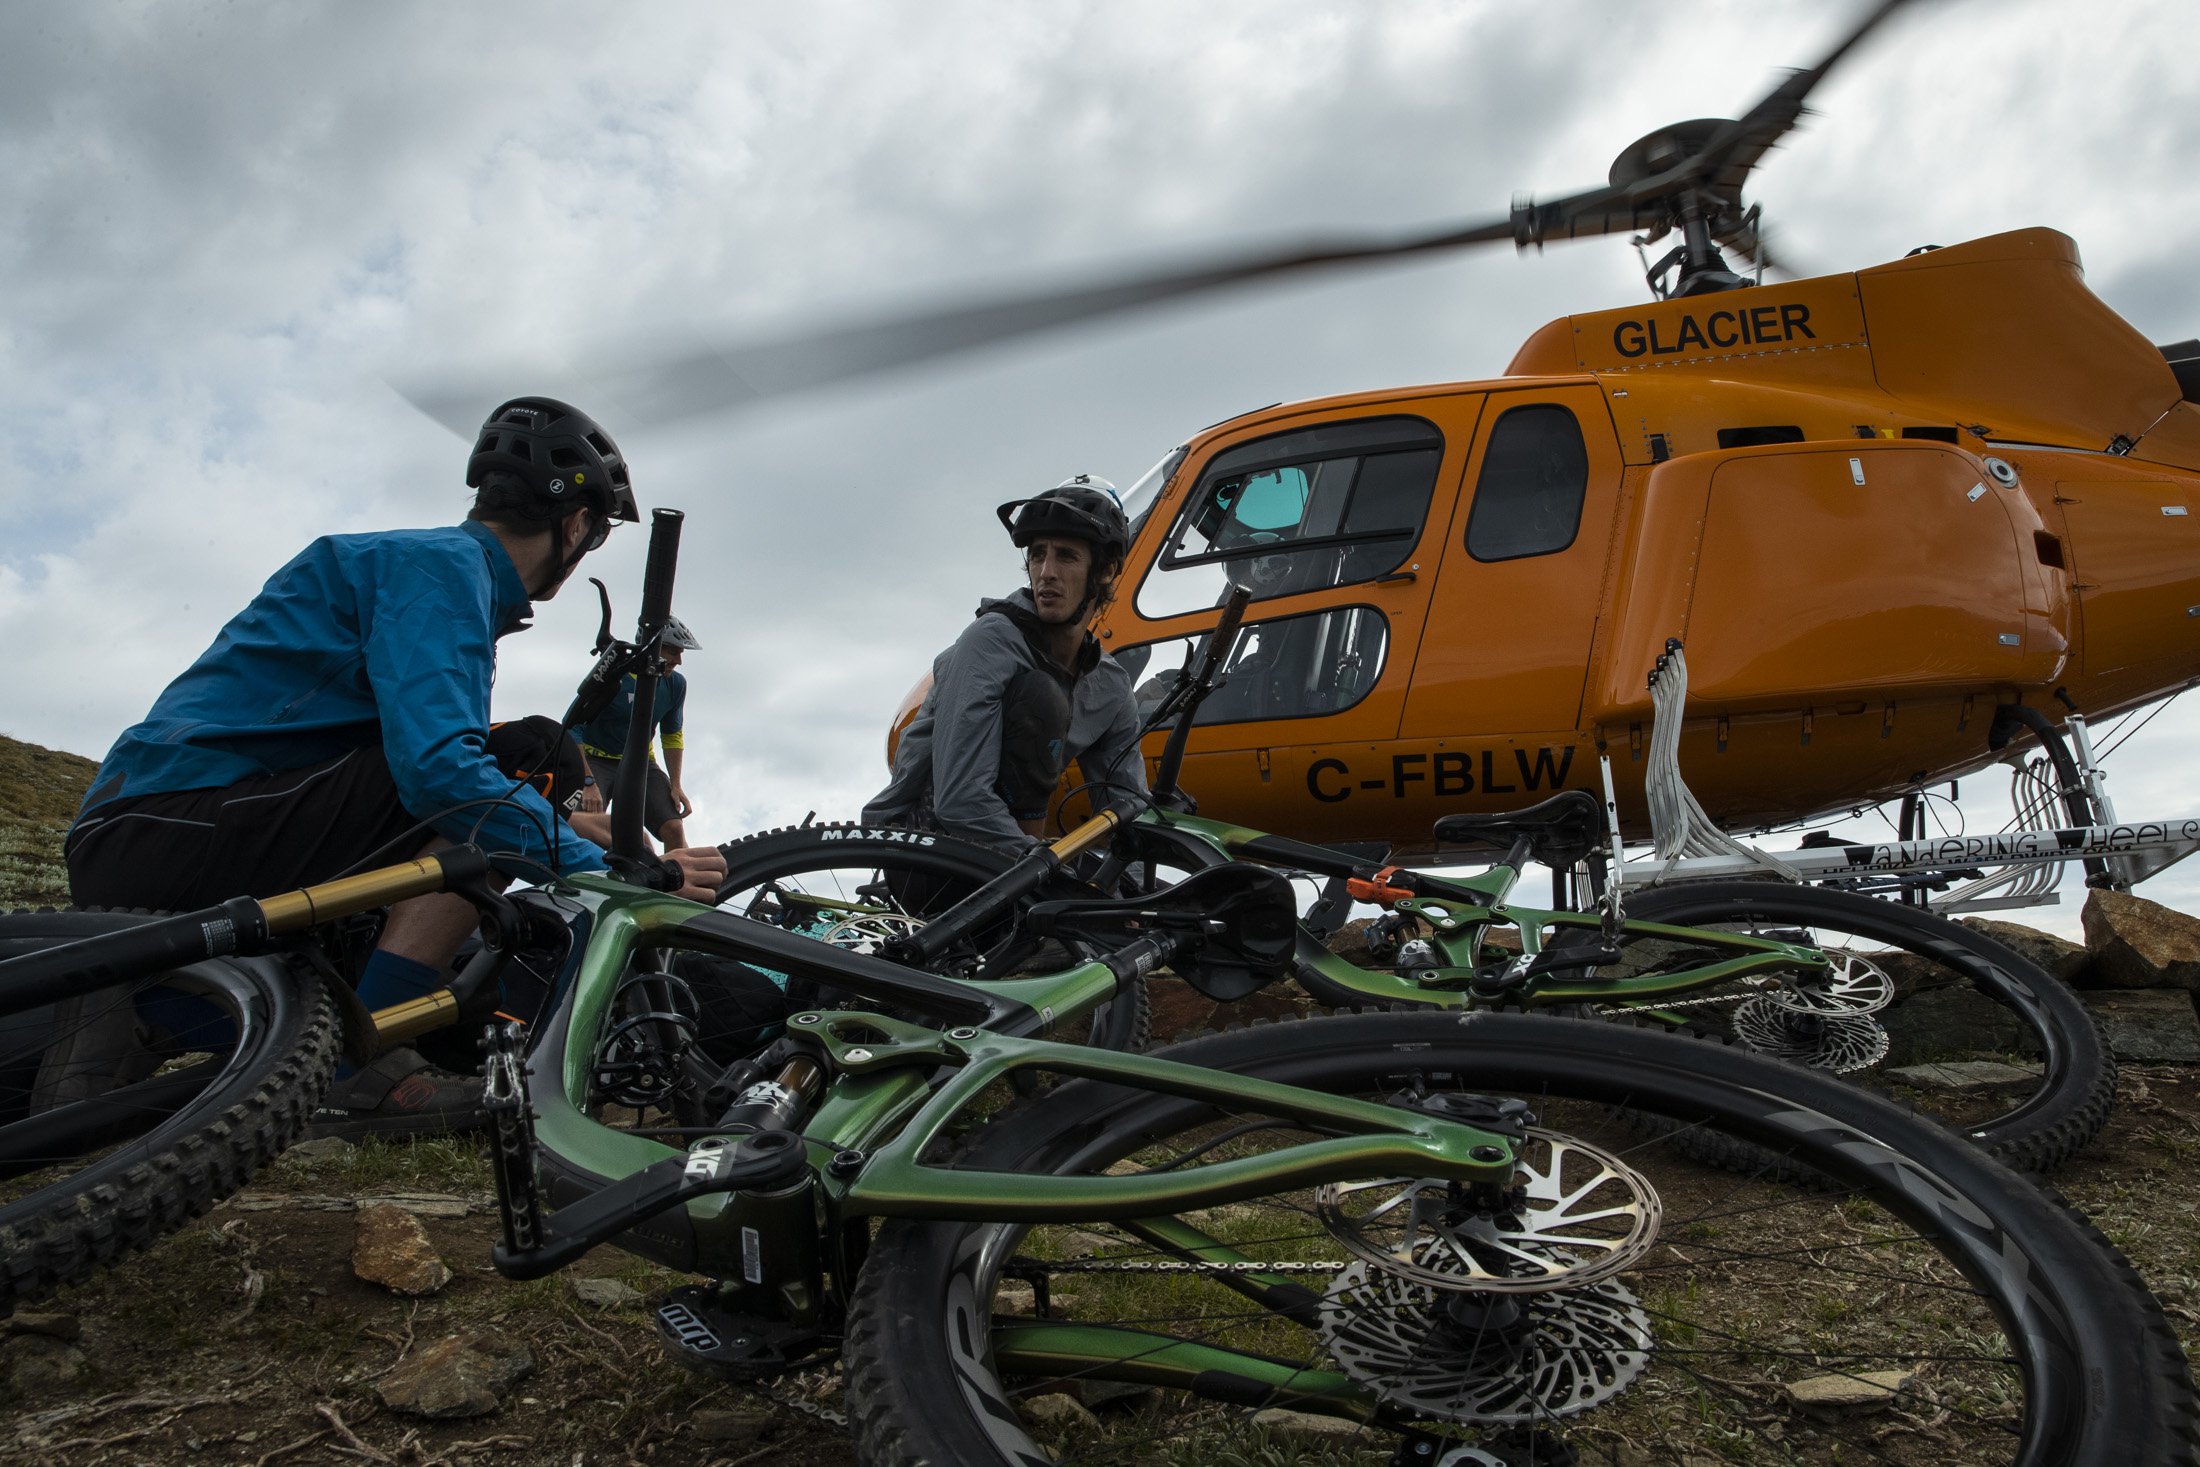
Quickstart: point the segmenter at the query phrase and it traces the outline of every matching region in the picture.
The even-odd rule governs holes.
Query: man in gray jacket
[[[931,689],[898,744],[889,783],[862,811],[865,823],[914,825],[1016,851],[1038,841],[1053,791],[1069,761],[1075,758],[1099,805],[1147,790],[1130,677],[1087,630],[1087,622],[1111,597],[1128,548],[1128,523],[1107,481],[1080,475],[1043,494],[1001,505],[997,513],[1024,555],[1028,585],[1007,598],[982,600],[973,623],[934,661]]]

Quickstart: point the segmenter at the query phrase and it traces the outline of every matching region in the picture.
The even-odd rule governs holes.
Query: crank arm
[[[501,1242],[491,1249],[492,1263],[506,1277],[521,1280],[543,1277],[654,1215],[701,1195],[772,1187],[788,1184],[808,1168],[807,1153],[800,1137],[791,1132],[764,1132],[697,1147],[687,1155],[659,1161],[541,1219],[537,1245],[518,1249]]]

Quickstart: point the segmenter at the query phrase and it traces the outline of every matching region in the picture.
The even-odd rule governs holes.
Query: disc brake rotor
[[[1870,1067],[1884,1058],[1891,1042],[1887,1030],[1874,1019],[1864,1014],[1807,1014],[1771,995],[1762,995],[1739,1005],[1732,1014],[1733,1035],[1750,1049],[1835,1073],[1846,1073]]]
[[[1390,1179],[1324,1184],[1316,1193],[1316,1212],[1341,1244],[1384,1274],[1443,1292],[1531,1293],[1576,1288],[1610,1277],[1648,1253],[1657,1239],[1663,1207],[1649,1181],[1616,1156],[1570,1137],[1531,1127],[1520,1149],[1512,1183],[1484,1198],[1460,1184],[1428,1179]]]
[[[1767,993],[1768,999],[1795,1012],[1827,1016],[1857,1016],[1875,1013],[1886,1008],[1894,998],[1894,983],[1884,969],[1856,953],[1838,949],[1824,949],[1831,966],[1828,975],[1805,986],[1780,988]]]
[[[924,926],[923,920],[905,914],[881,911],[860,914],[837,921],[815,935],[817,940],[833,946],[868,955],[876,955],[888,940],[916,932]]]
[[[1654,1338],[1636,1296],[1613,1278],[1575,1289],[1526,1295],[1467,1295],[1439,1292],[1362,1262],[1346,1268],[1326,1291],[1320,1315],[1323,1338],[1339,1369],[1378,1393],[1386,1404],[1443,1421],[1496,1424],[1541,1421],[1586,1410],[1616,1395],[1645,1370]],[[1506,1315],[1458,1314],[1461,1300],[1500,1306]]]

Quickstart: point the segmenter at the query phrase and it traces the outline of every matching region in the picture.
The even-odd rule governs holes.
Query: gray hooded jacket
[[[1019,850],[1037,842],[1023,831],[996,790],[1000,770],[1004,691],[1016,677],[1041,663],[1014,616],[996,613],[994,608],[1014,608],[1027,618],[1036,614],[1032,596],[1026,588],[1005,599],[981,601],[976,618],[933,663],[932,688],[898,744],[889,783],[861,812],[864,823],[925,824],[962,839]],[[1073,683],[1066,757],[1078,763],[1086,781],[1106,781],[1142,793],[1147,789],[1130,675],[1111,657],[1101,652]],[[1111,803],[1112,795],[1101,791],[1100,804]]]

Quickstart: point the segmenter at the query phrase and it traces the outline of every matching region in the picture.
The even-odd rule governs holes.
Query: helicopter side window
[[[1388,636],[1388,619],[1373,607],[1353,606],[1245,624],[1222,667],[1221,680],[1201,705],[1194,726],[1323,715],[1344,711],[1361,701],[1374,686],[1382,671]],[[1126,648],[1113,655],[1132,672],[1141,713],[1156,704],[1180,676],[1190,676],[1203,652],[1207,633]]]
[[[1408,557],[1421,532],[1442,455],[1442,438],[1434,426],[1418,418],[1394,417],[1352,420],[1288,432],[1231,448],[1213,458],[1138,594],[1138,611],[1152,619],[1216,606],[1232,581],[1249,586],[1260,600],[1366,581],[1391,572]]]
[[[1496,561],[1552,553],[1569,547],[1577,532],[1588,480],[1588,455],[1577,420],[1569,410],[1556,404],[1532,404],[1506,410],[1492,430],[1465,534],[1465,547],[1475,560]]]

